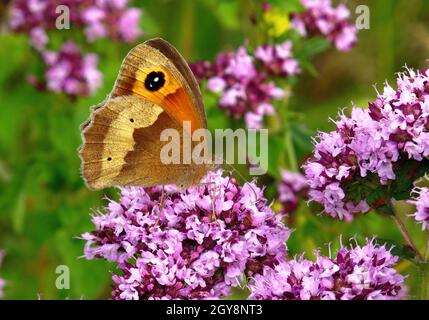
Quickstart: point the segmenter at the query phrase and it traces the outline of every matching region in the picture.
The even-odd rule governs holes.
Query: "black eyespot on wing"
[[[165,77],[164,73],[160,72],[152,71],[147,76],[145,80],[145,88],[150,91],[156,91],[160,89],[164,86],[165,82]]]

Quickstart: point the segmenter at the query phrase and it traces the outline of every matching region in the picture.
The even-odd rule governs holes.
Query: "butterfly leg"
[[[212,215],[211,219],[212,221],[216,219],[215,201],[216,197],[216,183],[213,181],[209,181],[211,182],[207,182],[198,184],[200,186],[206,186],[208,187],[208,191],[211,197],[212,209]]]
[[[158,226],[159,223],[161,219],[161,214],[165,207],[166,193],[163,185],[162,187],[162,191],[160,201],[160,205],[157,219],[154,225],[154,227]]]
[[[215,195],[216,189],[215,191],[216,186],[214,182],[210,182],[209,185],[210,183],[209,193],[210,191],[212,206],[212,220],[213,222],[216,218],[215,203],[216,197],[216,193]]]

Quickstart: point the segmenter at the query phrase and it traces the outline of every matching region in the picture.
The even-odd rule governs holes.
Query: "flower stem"
[[[424,261],[428,263],[429,263],[429,231],[427,235],[427,240],[425,246],[424,257]]]
[[[423,262],[418,265],[419,271],[420,281],[420,285],[419,300],[429,300],[429,263],[427,262]]]
[[[415,244],[408,231],[404,224],[398,215],[395,213],[396,214],[391,217],[393,218],[401,233],[407,243],[413,250],[420,261],[423,261],[423,257],[422,255]]]
[[[298,165],[295,150],[293,145],[292,136],[290,128],[288,128],[285,134],[286,144],[290,169],[295,172],[298,171]]]
[[[427,239],[425,246],[424,257],[424,262],[420,264],[419,265],[419,274],[421,278],[421,285],[419,295],[419,299],[422,300],[429,300],[429,234],[428,232]]]

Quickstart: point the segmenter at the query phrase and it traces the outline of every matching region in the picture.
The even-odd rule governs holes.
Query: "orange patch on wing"
[[[195,110],[192,101],[183,86],[166,70],[160,67],[158,68],[140,68],[136,71],[135,78],[136,81],[133,84],[132,91],[137,95],[146,98],[155,103],[162,105],[168,114],[182,126],[184,121],[191,121],[191,131],[204,127],[199,119],[198,115],[191,111]],[[165,86],[158,90],[152,92],[145,87],[145,80],[148,74],[154,71],[163,73],[165,77]]]

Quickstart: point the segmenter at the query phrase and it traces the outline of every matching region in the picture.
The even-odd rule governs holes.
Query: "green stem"
[[[289,164],[291,172],[292,171],[297,172],[299,168],[298,169],[298,165],[295,150],[293,145],[292,136],[290,128],[287,128],[285,135],[286,145],[286,149],[287,149]]]
[[[182,1],[182,5],[181,22],[183,27],[181,29],[181,49],[182,49],[181,53],[186,57],[191,57],[193,45],[194,33],[195,27],[194,29],[195,17],[194,18],[195,10],[195,1],[191,0]]]
[[[420,284],[420,290],[418,298],[420,300],[429,300],[429,263],[427,262],[423,262],[418,265],[419,270]]]
[[[424,262],[420,264],[419,265],[419,274],[421,282],[421,285],[419,295],[419,299],[422,300],[429,300],[429,234],[428,232],[427,239],[425,246],[424,257]]]
[[[396,224],[399,230],[407,243],[413,250],[418,258],[418,259],[421,263],[423,261],[423,257],[414,242],[406,227],[396,212],[395,213],[392,217]],[[392,207],[393,209],[393,205],[392,203]]]
[[[424,259],[425,262],[429,263],[429,232],[428,232],[426,244],[425,243]]]

